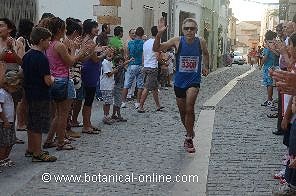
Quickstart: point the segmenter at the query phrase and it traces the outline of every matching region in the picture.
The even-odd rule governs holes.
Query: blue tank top
[[[188,44],[184,36],[180,36],[180,42],[177,54],[176,55],[176,72],[174,80],[174,85],[179,88],[187,88],[191,86],[193,84],[200,84],[201,80],[201,69],[202,55],[202,51],[200,42],[199,38],[195,38],[195,40],[192,44]]]
[[[98,80],[100,76],[101,65],[101,61],[97,63],[94,62],[90,59],[82,63],[81,78],[84,85],[84,86],[89,87],[96,87],[97,85]]]

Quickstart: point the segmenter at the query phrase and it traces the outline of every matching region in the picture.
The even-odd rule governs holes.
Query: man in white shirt
[[[151,29],[152,38],[151,38],[144,43],[143,48],[144,68],[143,67],[144,81],[144,89],[141,96],[140,105],[138,111],[139,113],[143,113],[145,112],[144,108],[144,104],[147,97],[149,91],[152,91],[154,100],[157,107],[157,111],[161,111],[164,107],[161,107],[160,104],[158,93],[158,82],[157,78],[158,74],[158,61],[159,53],[153,51],[153,46],[155,38],[158,32],[157,27],[158,26],[153,26]]]

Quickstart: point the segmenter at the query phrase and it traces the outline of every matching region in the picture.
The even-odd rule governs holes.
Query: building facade
[[[107,10],[110,11],[107,7],[97,10],[100,3],[99,0],[51,0],[0,0],[0,6],[5,9],[0,9],[0,16],[11,18],[17,25],[20,18],[28,18],[37,23],[44,12],[49,12],[65,20],[66,18],[70,17],[77,18],[83,21],[86,19],[92,19],[97,20],[97,16],[104,15],[103,11]],[[121,0],[121,6],[117,7],[116,13],[121,19],[121,23],[120,25],[124,27],[124,38],[128,39],[128,30],[131,28],[136,28],[140,26],[144,27],[146,33],[149,35],[152,26],[157,24],[158,19],[162,16],[168,16],[168,0]]]
[[[243,48],[237,49],[245,54],[246,54],[250,48],[257,48],[260,43],[261,24],[261,21],[243,21],[239,23],[238,23],[236,28],[237,30],[237,42],[241,43],[239,44],[241,45],[239,46],[244,48],[242,49]]]
[[[287,21],[292,20],[296,13],[296,0],[279,0],[279,17],[281,21]]]
[[[133,28],[136,28],[140,26],[144,28],[145,34],[149,36],[151,34],[150,30],[152,26],[157,25],[159,18],[163,16],[168,18],[169,2],[168,0],[140,0],[142,1],[136,0],[121,0],[121,6],[118,7],[117,15],[121,20],[120,26],[124,27],[124,39],[128,39],[128,31]],[[99,10],[96,15],[97,16],[105,15],[104,10],[104,6],[99,6]],[[164,37],[165,41],[167,38],[169,33],[166,34],[168,35]],[[96,3],[98,6],[98,0]]]
[[[166,17],[168,26],[167,34],[163,38],[164,41],[173,36],[180,36],[182,33],[182,21],[187,17],[195,18],[199,27],[198,36],[204,37],[207,42],[211,58],[210,67],[212,71],[221,65],[220,61],[221,57],[229,47],[228,44],[228,16],[229,0],[82,0],[20,0],[1,0],[2,6],[10,8],[4,11],[1,8],[0,15],[4,16],[8,16],[16,21],[20,18],[28,16],[26,13],[32,13],[29,18],[37,22],[41,17],[44,12],[49,12],[64,19],[71,17],[77,18],[83,21],[86,19],[92,19],[102,21],[110,16],[116,18],[113,27],[118,23],[124,28],[124,39],[128,38],[128,30],[140,26],[144,27],[145,33],[150,36],[150,28],[157,24],[159,17]],[[17,11],[18,6],[21,2],[27,5],[28,11]],[[12,9],[16,10],[7,15]]]
[[[98,20],[99,16],[115,15],[121,20],[118,24],[110,26],[112,30],[116,25],[124,26],[124,39],[128,39],[128,31],[132,28],[136,28],[140,26],[144,27],[145,33],[150,36],[150,30],[153,25],[157,25],[158,19],[162,16],[168,16],[168,0],[113,0],[104,1],[94,0],[49,0],[51,1],[43,0],[37,0],[39,13],[37,18],[40,18],[43,12],[50,12],[64,19],[68,17],[75,17],[81,20],[90,19]],[[107,2],[112,5],[111,1],[115,3],[115,5],[119,2],[120,6],[102,6],[99,4]],[[65,13],[65,7],[69,7],[71,4],[71,10]]]
[[[277,9],[270,7],[268,8],[266,8],[262,19],[261,25],[260,42],[261,46],[264,42],[264,39],[265,33],[269,30],[275,31],[275,28],[279,23],[278,9]]]
[[[199,28],[198,35],[204,38],[207,42],[208,48],[210,55],[210,69],[214,70],[223,65],[221,61],[221,57],[226,53],[228,46],[227,38],[228,30],[228,16],[229,0],[175,0],[173,5],[174,15],[173,22],[174,20],[174,35],[177,36],[181,35],[182,33],[181,25],[183,20],[188,17],[195,18],[198,24]]]
[[[220,67],[224,66],[223,59],[223,55],[227,53],[229,51],[228,38],[228,33],[229,17],[229,2],[225,1],[220,1],[219,9],[218,22],[218,52],[217,61],[218,67]]]
[[[292,20],[296,13],[296,0],[289,0],[289,4],[288,15],[288,20]]]
[[[203,13],[202,22],[204,29],[203,35],[208,44],[208,48],[210,55],[210,68],[211,70],[215,70],[218,66],[218,34],[219,20],[218,22],[219,14],[219,9],[220,1],[211,0],[205,1],[207,0],[203,1]]]

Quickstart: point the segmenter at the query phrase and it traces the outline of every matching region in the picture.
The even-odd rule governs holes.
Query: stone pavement
[[[128,123],[115,124],[111,126],[101,125],[102,109],[101,103],[95,102],[93,119],[94,125],[102,126],[103,130],[100,135],[82,135],[82,138],[75,142],[77,150],[66,152],[57,152],[53,149],[49,151],[57,155],[58,161],[54,163],[47,163],[33,164],[23,156],[25,149],[24,145],[16,145],[13,150],[11,158],[16,161],[16,166],[0,173],[0,195],[121,195],[170,195],[174,183],[148,183],[136,181],[128,183],[70,182],[55,182],[54,175],[96,175],[101,174],[110,175],[128,175],[132,173],[136,176],[157,174],[174,176],[180,173],[184,160],[188,155],[183,148],[184,131],[180,121],[174,98],[173,90],[161,90],[161,101],[166,108],[164,112],[156,112],[150,95],[147,104],[148,113],[138,114],[130,102],[127,108],[122,110],[123,115],[129,119]],[[266,118],[265,110],[259,106],[263,99],[263,89],[260,85],[260,77],[257,71],[241,81],[217,106],[208,178],[208,195],[267,195],[275,184],[271,176],[279,166],[281,147],[280,137],[274,137],[271,133],[275,126],[275,122]],[[204,103],[231,80],[249,70],[248,65],[225,68],[211,74],[204,80],[196,107],[197,111],[196,119]],[[50,173],[52,177],[51,181],[46,183],[41,180],[44,173]],[[25,138],[25,134],[17,132],[20,137]]]
[[[277,183],[273,178],[273,174],[281,168],[281,158],[284,151],[284,147],[282,143],[282,137],[273,135],[272,132],[276,130],[276,119],[270,119],[265,116],[269,111],[264,107],[260,106],[266,96],[266,88],[261,86],[260,80],[261,72],[257,70],[240,81],[218,105],[216,109],[215,123],[214,127],[208,180],[208,195],[230,196],[231,195],[252,195],[256,196],[263,195],[271,195],[271,191],[275,187]]]

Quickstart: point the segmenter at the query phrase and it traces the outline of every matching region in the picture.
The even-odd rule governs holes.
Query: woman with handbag
[[[55,110],[55,114],[51,124],[51,127],[46,141],[44,144],[44,148],[48,148],[57,146],[57,150],[73,150],[74,148],[69,141],[65,141],[65,132],[67,123],[67,119],[70,108],[72,101],[75,97],[75,90],[73,81],[69,79],[69,69],[72,65],[86,57],[90,51],[89,46],[82,46],[79,54],[75,55],[70,55],[65,45],[60,41],[65,35],[65,21],[57,17],[55,17],[50,19],[48,27],[52,34],[52,39],[49,47],[46,51],[47,56],[50,64],[50,70],[52,75],[55,79],[53,84],[52,89],[51,95],[54,102]],[[56,133],[58,140],[56,145],[52,140],[55,134]]]

